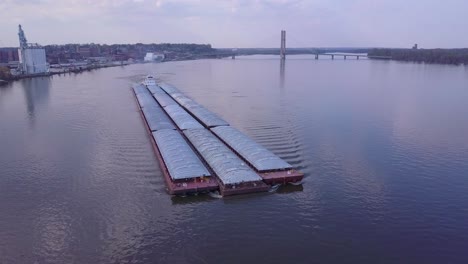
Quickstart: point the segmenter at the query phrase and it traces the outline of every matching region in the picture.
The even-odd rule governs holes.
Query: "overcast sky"
[[[467,16],[468,0],[0,0],[0,46],[18,46],[17,25],[22,24],[29,42],[37,42],[41,44],[90,43],[171,43],[211,43],[215,48],[232,47],[279,47],[281,29],[287,30],[287,47],[410,47],[415,43],[427,48],[439,47],[443,48],[460,47],[468,47],[468,20]]]

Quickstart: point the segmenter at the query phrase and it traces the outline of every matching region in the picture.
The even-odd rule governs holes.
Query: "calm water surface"
[[[81,74],[22,80],[0,88],[0,263],[334,263],[468,263],[468,68],[461,67],[360,60],[314,60],[309,57],[290,56],[283,66],[276,57],[247,57],[234,60],[207,60],[137,65],[105,69]],[[150,72],[162,80],[172,83],[305,173],[304,185],[281,187],[278,192],[216,199],[206,196],[180,198],[169,196],[130,87]]]

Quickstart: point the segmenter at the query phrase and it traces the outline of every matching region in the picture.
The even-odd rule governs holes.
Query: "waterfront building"
[[[37,43],[28,43],[23,30],[22,29],[21,25],[19,25],[19,31],[18,35],[19,35],[20,46],[18,50],[18,55],[20,63],[19,66],[19,71],[23,74],[44,74],[49,72],[49,68],[46,60],[46,56],[45,49]]]
[[[151,52],[147,52],[144,58],[145,63],[146,62],[159,62],[164,60],[165,56],[164,54],[155,53]]]

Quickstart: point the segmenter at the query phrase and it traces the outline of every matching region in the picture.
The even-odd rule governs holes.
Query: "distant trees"
[[[458,65],[463,64],[468,65],[468,48],[461,49],[373,49],[369,51],[368,56],[390,56],[392,60],[407,61],[430,63],[451,64]]]
[[[81,60],[91,57],[105,57],[110,56],[117,57],[120,59],[124,58],[143,59],[147,51],[148,52],[156,52],[165,53],[167,57],[176,56],[173,54],[190,54],[194,55],[214,53],[215,51],[210,44],[174,43],[147,44],[138,43],[134,44],[114,44],[110,45],[102,44],[76,44],[54,45],[45,46],[46,54],[49,62],[52,63],[65,62],[70,59]]]

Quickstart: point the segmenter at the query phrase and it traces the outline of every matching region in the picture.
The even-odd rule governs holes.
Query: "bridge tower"
[[[286,32],[287,31],[283,30],[281,32],[281,43],[280,54],[280,58],[284,60],[286,56]]]

